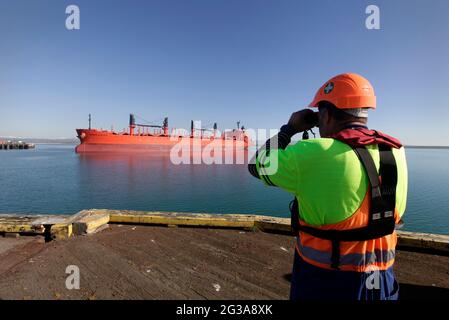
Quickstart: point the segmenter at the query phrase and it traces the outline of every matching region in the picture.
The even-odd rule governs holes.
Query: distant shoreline
[[[78,144],[78,142],[74,142],[76,141],[72,142],[35,142],[36,145],[74,145]]]
[[[77,144],[78,140],[77,139],[67,138],[56,139],[38,138],[32,138],[12,137],[1,137],[0,135],[0,141],[23,141],[28,143],[41,144]]]
[[[409,146],[405,145],[404,147],[407,149],[449,149],[449,146],[417,146],[411,145]]]
[[[0,140],[6,140],[4,141],[11,140],[19,140],[30,143],[39,144],[77,144],[80,142],[76,139],[56,139],[34,138],[18,138],[4,137],[0,137]],[[449,149],[449,146],[429,146],[409,145],[408,145],[403,146],[407,149]],[[263,145],[266,141],[258,141],[257,143],[259,146]],[[292,143],[295,143],[302,140],[293,140]]]

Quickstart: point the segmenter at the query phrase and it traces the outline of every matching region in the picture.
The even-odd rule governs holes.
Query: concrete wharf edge
[[[217,228],[228,228],[250,230],[281,234],[291,234],[290,219],[259,215],[235,214],[218,214],[140,211],[97,209],[91,209],[82,211],[74,215],[36,215],[0,214],[0,234],[14,233],[18,234],[39,235],[45,236],[47,241],[55,239],[65,239],[73,236],[94,233],[106,227],[108,223],[140,225],[158,225],[172,227],[194,227]],[[449,255],[449,236],[445,235],[411,232],[398,230],[398,247],[404,250],[427,252],[445,255]]]

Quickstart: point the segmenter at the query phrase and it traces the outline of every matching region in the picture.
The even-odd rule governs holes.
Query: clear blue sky
[[[133,112],[151,121],[168,115],[171,126],[189,128],[190,119],[201,120],[206,124],[217,120],[219,127],[234,128],[236,120],[251,128],[277,128],[287,121],[292,112],[307,105],[320,85],[330,77],[343,72],[357,72],[368,78],[374,86],[378,97],[378,109],[371,113],[369,126],[396,136],[407,144],[449,145],[449,0],[418,1],[366,1],[202,0],[118,1],[44,0],[36,1],[0,0],[0,136],[43,137],[75,137],[75,127],[87,127],[87,114],[92,113],[95,127],[126,127],[129,113]],[[76,3],[81,9],[81,31],[68,31],[65,27],[65,7]],[[381,30],[366,30],[365,25],[365,9],[370,3],[380,6]]]

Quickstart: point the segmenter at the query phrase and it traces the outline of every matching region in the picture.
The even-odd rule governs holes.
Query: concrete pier
[[[23,149],[31,149],[35,148],[35,144],[23,142],[24,141],[0,141],[0,150],[4,150]]]
[[[0,238],[0,299],[288,299],[295,240],[290,233],[289,219],[251,215],[194,214],[170,212],[148,212],[105,210],[86,210],[72,216],[36,216],[0,215],[0,232],[8,237]],[[395,271],[401,286],[401,299],[449,299],[449,236],[404,232],[400,232]],[[65,288],[66,268],[69,264],[79,266],[81,277],[81,290],[69,290]]]

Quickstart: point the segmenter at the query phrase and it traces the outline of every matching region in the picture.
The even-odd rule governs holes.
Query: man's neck
[[[348,122],[350,123],[346,123],[339,126],[337,132],[338,132],[345,129],[354,128],[368,128],[367,125],[367,123],[359,122]]]
[[[356,128],[368,128],[367,125],[367,123],[359,122],[353,121],[355,122],[351,122],[343,123],[339,125],[334,127],[336,129],[334,130],[330,130],[332,131],[322,136],[320,136],[324,138],[329,137],[345,129]]]

